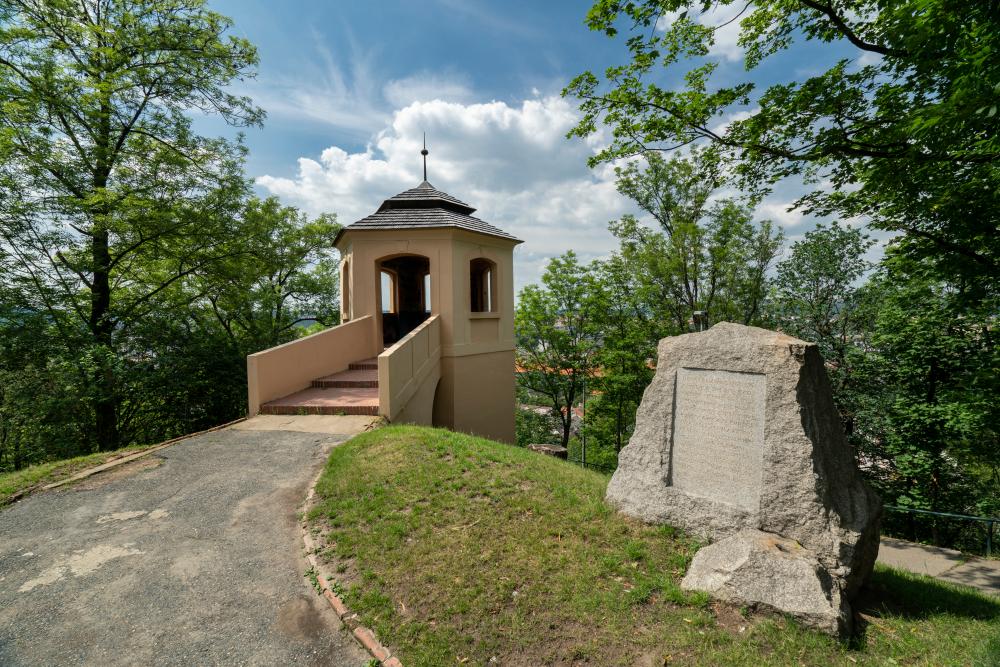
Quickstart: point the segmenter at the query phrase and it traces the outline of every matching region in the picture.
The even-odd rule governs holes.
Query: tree
[[[251,198],[245,204],[240,219],[240,237],[232,240],[234,246],[212,273],[201,278],[201,290],[218,321],[234,344],[246,353],[284,343],[295,337],[295,328],[314,321],[326,326],[339,324],[338,273],[337,262],[333,255],[333,241],[340,228],[334,214],[322,214],[312,221],[293,207],[282,207],[276,198],[261,200]]]
[[[84,349],[92,363],[93,434],[101,449],[119,444],[119,409],[124,399],[117,376],[131,328],[162,306],[175,284],[227,257],[226,239],[234,232],[230,223],[248,186],[242,172],[243,146],[238,142],[200,137],[192,132],[191,112],[217,113],[234,125],[258,125],[264,114],[247,99],[228,92],[229,83],[252,74],[257,58],[254,47],[244,39],[226,35],[231,21],[205,8],[203,0],[58,0],[42,3],[27,0],[0,0],[0,215],[2,278],[29,295],[30,307],[46,313],[66,347]]]
[[[520,292],[515,317],[516,357],[520,367],[519,380],[521,386],[546,398],[559,419],[562,432],[562,447],[569,444],[574,408],[581,398],[588,378],[593,372],[600,343],[599,329],[596,325],[598,301],[595,297],[598,286],[592,274],[592,268],[580,264],[575,254],[571,251],[549,261],[542,278],[543,286],[529,285]]]
[[[246,355],[307,333],[306,322],[318,319],[328,325],[337,322],[337,279],[331,241],[338,228],[331,214],[311,219],[272,200],[249,199],[231,223],[233,234],[224,243],[226,258],[165,288],[158,296],[154,308],[116,335],[118,356],[109,360],[93,358],[94,347],[73,348],[59,335],[57,321],[31,303],[32,293],[0,284],[0,471],[93,451],[92,429],[95,386],[91,379],[99,360],[115,364],[115,393],[122,398],[117,407],[117,426],[121,443],[157,441],[210,427],[246,414]]]
[[[73,355],[48,330],[53,326],[44,316],[15,305],[0,296],[0,405],[0,472],[20,469],[30,464],[53,457],[63,458],[84,452],[89,439],[87,428],[89,413],[86,399],[87,385],[77,363],[72,363]]]
[[[1000,508],[995,488],[1000,475],[1000,460],[996,457],[999,414],[995,405],[997,351],[994,335],[997,306],[982,302],[974,308],[960,287],[938,280],[925,262],[915,263],[896,247],[889,247],[887,258],[868,281],[863,280],[873,267],[864,257],[873,242],[858,229],[832,224],[807,232],[778,266],[774,292],[766,307],[773,323],[786,332],[817,343],[826,361],[836,403],[863,471],[889,504],[939,511],[986,515]],[[978,550],[981,537],[964,535],[960,526],[945,527],[937,522],[891,514],[886,519],[889,532]]]
[[[766,289],[766,273],[779,251],[783,236],[767,221],[752,225],[752,209],[733,199],[712,199],[723,182],[715,166],[703,152],[695,151],[690,157],[665,159],[655,153],[645,154],[646,167],[635,161],[619,170],[618,190],[631,198],[658,223],[660,230],[655,231],[644,226],[634,216],[626,216],[610,227],[622,245],[619,252],[626,261],[637,268],[637,284],[651,313],[663,314],[674,326],[659,332],[659,336],[689,332],[695,311],[702,311],[711,322],[726,320],[749,324],[758,320]]]
[[[652,379],[660,324],[650,319],[651,312],[642,298],[640,283],[642,268],[631,264],[626,256],[617,253],[599,263],[595,278],[601,287],[596,293],[599,300],[596,316],[602,343],[596,355],[596,370],[591,384],[594,396],[588,401],[585,416],[585,430],[589,443],[612,450],[614,457],[608,457],[612,465],[634,429],[636,412],[646,387]]]
[[[554,444],[554,435],[557,431],[557,421],[551,413],[547,411],[543,413],[527,407],[518,406],[515,415],[515,444],[520,447],[526,447],[530,444]]]
[[[876,307],[873,290],[864,288],[862,280],[873,267],[864,256],[874,243],[858,228],[844,227],[834,223],[828,226],[821,225],[805,234],[803,239],[792,244],[788,257],[777,265],[774,292],[768,309],[774,322],[782,331],[817,344],[827,364],[827,368],[846,432],[850,436],[854,431],[856,393],[865,389],[856,385],[856,370],[870,346],[869,336],[874,327],[873,319]]]
[[[859,413],[858,421],[864,425],[863,437],[855,439],[863,457],[870,462],[869,472],[887,503],[931,510],[993,516],[1000,508],[997,482],[1000,478],[1000,407],[997,403],[999,351],[996,343],[997,303],[971,309],[960,288],[929,277],[925,267],[915,265],[903,256],[891,252],[888,261],[872,282],[880,297],[863,391],[868,400],[868,410]],[[944,528],[933,521],[929,538],[938,543],[954,541],[943,539]],[[909,520],[910,538],[925,537],[917,531],[917,520]]]
[[[592,158],[592,163],[702,143],[734,169],[746,188],[760,197],[781,179],[792,177],[811,183],[830,181],[797,202],[807,211],[869,217],[877,227],[903,233],[899,249],[961,287],[967,299],[984,299],[997,292],[1000,273],[1000,117],[997,100],[1000,84],[1000,3],[988,1],[957,5],[949,0],[757,0],[751,4],[742,0],[598,0],[587,15],[588,27],[615,38],[621,28],[628,31],[629,62],[607,68],[603,80],[589,71],[575,78],[563,93],[579,98],[584,117],[571,134],[588,136],[601,122],[613,128],[613,142]],[[844,55],[819,74],[773,84],[758,93],[752,80],[714,85],[718,62],[706,56],[720,26],[702,24],[713,8],[736,8],[747,71],[807,40],[831,43]]]

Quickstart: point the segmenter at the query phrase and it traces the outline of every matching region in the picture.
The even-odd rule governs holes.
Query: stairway
[[[349,364],[348,370],[313,380],[309,388],[273,401],[261,405],[260,414],[287,415],[319,414],[324,415],[366,415],[377,416],[379,410],[377,358],[371,358]]]

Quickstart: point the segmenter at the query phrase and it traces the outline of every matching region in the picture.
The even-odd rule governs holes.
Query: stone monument
[[[697,553],[681,585],[739,604],[763,606],[789,614],[808,625],[836,635],[850,632],[852,616],[849,604],[871,572],[878,550],[881,501],[860,476],[844,435],[818,346],[776,332],[729,323],[719,323],[707,331],[663,339],[659,344],[657,371],[639,406],[635,432],[619,457],[619,465],[607,488],[607,500],[625,514],[651,523],[669,523],[712,542]]]

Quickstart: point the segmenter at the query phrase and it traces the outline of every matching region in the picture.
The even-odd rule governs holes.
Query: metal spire
[[[427,156],[429,152],[426,147],[426,133],[423,133],[423,149],[421,150],[421,154],[423,157],[423,181],[426,182],[427,180]]]

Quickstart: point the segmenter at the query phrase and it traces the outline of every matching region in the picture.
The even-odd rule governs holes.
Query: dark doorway
[[[382,333],[384,346],[389,347],[404,337],[429,317],[431,305],[430,297],[429,258],[410,255],[384,260],[379,263],[380,281],[382,293]]]

